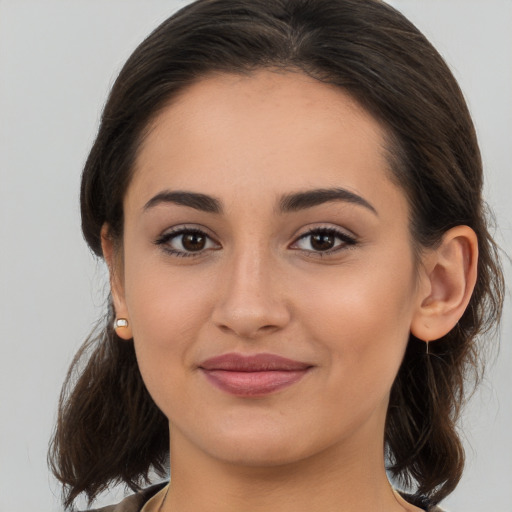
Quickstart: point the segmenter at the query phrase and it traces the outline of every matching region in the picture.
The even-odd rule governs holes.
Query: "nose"
[[[213,321],[221,330],[235,334],[240,338],[249,339],[256,339],[262,336],[279,330],[285,327],[290,320],[290,311],[284,296],[282,282],[282,274],[277,267],[276,263],[256,251],[248,251],[235,257],[234,261],[226,262],[225,271],[219,277],[220,284],[216,302],[212,316]]]

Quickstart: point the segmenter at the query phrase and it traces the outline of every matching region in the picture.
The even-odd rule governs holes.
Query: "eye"
[[[179,228],[175,230],[168,231],[159,237],[155,242],[156,245],[163,246],[165,251],[176,256],[195,256],[200,254],[207,250],[216,249],[220,247],[218,243],[214,242],[205,232],[196,228]]]
[[[296,242],[292,246],[292,248],[314,253],[325,254],[330,254],[356,244],[356,239],[337,229],[333,228],[316,228],[310,230],[298,238]]]

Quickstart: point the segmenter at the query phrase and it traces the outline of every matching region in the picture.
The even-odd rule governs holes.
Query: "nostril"
[[[224,333],[234,334],[241,338],[256,338],[284,328],[290,320],[291,315],[288,307],[288,303],[271,290],[266,291],[260,290],[256,293],[247,291],[247,281],[242,288],[243,280],[230,283],[232,287],[214,304],[211,313],[211,319],[218,329]]]
[[[278,329],[278,326],[272,325],[267,325],[263,326],[258,330],[263,331],[272,331]]]
[[[243,325],[236,326],[220,325],[218,326],[223,333],[230,333],[242,338],[258,338],[264,335],[270,334],[275,331],[279,330],[279,326],[273,325],[266,325],[259,327],[252,327],[248,324]]]

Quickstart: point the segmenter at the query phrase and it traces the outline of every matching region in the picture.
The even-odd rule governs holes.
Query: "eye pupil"
[[[328,250],[334,247],[335,243],[335,236],[331,234],[319,233],[320,234],[315,234],[311,236],[311,245],[315,250],[322,251]]]
[[[204,249],[206,241],[206,237],[199,233],[190,233],[182,235],[182,244],[185,249],[189,251],[199,251]]]

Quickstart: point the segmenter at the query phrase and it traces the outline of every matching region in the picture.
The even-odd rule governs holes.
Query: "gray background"
[[[101,312],[106,290],[105,269],[91,257],[80,236],[78,208],[79,173],[94,135],[105,96],[124,60],[145,35],[185,1],[159,0],[0,0],[0,454],[0,512],[19,512],[27,510],[59,511],[58,486],[46,469],[46,449],[55,418],[57,396],[71,358]],[[394,4],[422,29],[447,59],[466,94],[479,133],[487,174],[486,195],[496,214],[499,226],[498,239],[508,254],[512,254],[512,97],[512,0],[394,0]],[[444,505],[452,512],[504,512],[512,510],[512,411],[510,393],[512,386],[512,316],[510,299],[505,307],[501,352],[489,369],[485,383],[468,408],[463,425],[469,461],[462,483]],[[120,490],[102,498],[105,504],[123,495]],[[510,263],[506,263],[509,284],[511,273]]]

